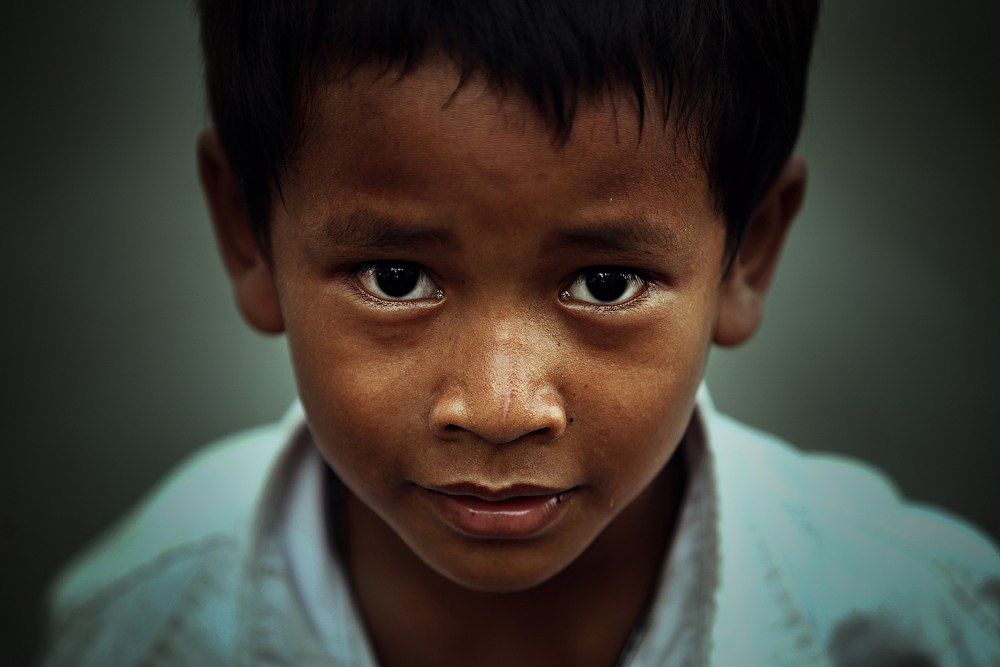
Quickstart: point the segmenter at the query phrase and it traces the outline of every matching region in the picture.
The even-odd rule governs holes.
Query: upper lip
[[[440,485],[430,485],[423,487],[429,490],[449,495],[466,495],[489,501],[500,501],[518,497],[548,496],[566,493],[576,487],[562,487],[546,486],[527,483],[522,483],[493,488],[470,482],[457,483]]]

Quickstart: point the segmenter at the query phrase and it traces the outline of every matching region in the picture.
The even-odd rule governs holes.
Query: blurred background
[[[260,338],[245,327],[232,304],[196,180],[193,141],[206,120],[195,22],[188,2],[99,1],[34,4],[8,10],[3,32],[4,97],[2,183],[4,292],[10,297],[5,329],[14,342],[4,346],[6,443],[0,451],[1,664],[28,662],[39,643],[44,586],[57,567],[129,506],[180,458],[215,437],[279,417],[295,393],[283,339]],[[1000,113],[996,3],[844,0],[826,3],[820,24],[801,148],[812,169],[804,214],[793,229],[770,298],[765,325],[752,343],[736,352],[716,352],[709,367],[709,384],[722,410],[812,450],[829,450],[859,457],[884,469],[907,496],[962,514],[995,538],[1000,534],[1000,443],[993,429],[1000,366],[997,268]]]

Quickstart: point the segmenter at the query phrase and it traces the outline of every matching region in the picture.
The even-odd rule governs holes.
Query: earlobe
[[[271,264],[264,253],[250,223],[240,184],[230,166],[229,161],[213,128],[208,128],[200,134],[197,144],[197,155],[199,175],[223,264],[232,284],[234,297],[241,314],[250,325],[262,333],[277,334],[285,330]]]
[[[735,346],[746,342],[756,331],[762,322],[764,298],[773,276],[784,240],[791,223],[801,208],[804,197],[807,175],[805,163],[801,156],[793,154],[788,160],[750,219],[743,241],[720,287],[720,301],[713,339],[714,343],[721,346]]]
[[[734,347],[746,342],[760,326],[763,314],[763,304],[760,296],[740,281],[731,280],[734,274],[730,273],[730,277],[722,287],[720,305],[712,343],[722,347]]]

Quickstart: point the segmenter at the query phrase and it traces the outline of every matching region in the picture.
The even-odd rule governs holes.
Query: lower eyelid
[[[357,284],[351,284],[350,288],[356,298],[364,302],[367,306],[390,311],[415,310],[429,307],[437,305],[438,301],[434,301],[430,299],[402,300],[396,300],[384,299],[372,294],[362,286]]]
[[[600,305],[581,303],[575,303],[567,307],[569,311],[574,313],[579,317],[607,317],[612,318],[623,317],[623,318],[647,312],[647,306],[651,295],[643,294],[630,301],[618,304]]]

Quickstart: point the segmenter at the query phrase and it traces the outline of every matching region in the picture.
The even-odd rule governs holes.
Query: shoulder
[[[233,625],[222,620],[232,614],[239,571],[252,531],[255,510],[259,506],[270,469],[290,436],[288,420],[238,433],[206,446],[184,460],[151,491],[129,513],[74,559],[56,578],[50,591],[50,633],[52,641],[48,661],[58,665],[80,659],[79,650],[93,652],[94,663],[131,664],[156,650],[157,637],[187,635],[188,645],[198,645],[199,636],[210,630],[216,635],[199,637],[202,643],[217,643]],[[208,615],[199,630],[198,616]]]
[[[713,446],[722,492],[744,508],[740,519],[766,554],[766,559],[793,615],[799,614],[824,652],[841,662],[889,661],[929,654],[938,663],[962,662],[963,657],[991,660],[1000,657],[1000,556],[995,545],[973,526],[939,509],[906,501],[883,473],[866,464],[843,456],[805,453],[774,437],[717,414],[713,421]]]
[[[714,421],[716,439],[713,445],[718,468],[743,471],[736,480],[731,473],[727,482],[741,485],[740,492],[750,495],[755,506],[768,511],[772,517],[797,518],[793,523],[809,531],[817,541],[851,540],[860,547],[872,542],[894,545],[916,556],[944,561],[997,574],[1000,567],[1000,557],[994,544],[972,525],[941,509],[908,501],[883,472],[868,464],[842,455],[804,452],[778,438],[718,414]]]

